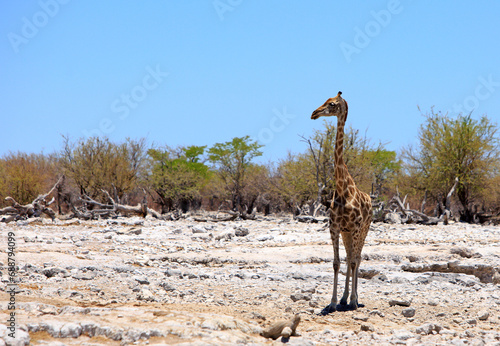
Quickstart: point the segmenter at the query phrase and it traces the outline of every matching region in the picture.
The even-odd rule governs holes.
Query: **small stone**
[[[316,292],[316,291],[315,287],[311,286],[311,287],[302,288],[301,291],[303,293],[310,293],[312,294]]]
[[[439,302],[438,301],[437,299],[429,299],[427,303],[430,306],[437,306]]]
[[[56,315],[60,313],[59,309],[55,306],[51,305],[43,304],[41,305],[39,305],[38,308],[37,308],[40,313],[44,315]]]
[[[42,270],[42,274],[46,276],[48,278],[53,277],[61,273],[64,277],[67,277],[69,275],[68,271],[62,268],[57,267],[53,266],[55,267],[49,267],[45,268]]]
[[[195,226],[193,227],[192,228],[192,232],[193,234],[197,234],[198,232],[198,234],[207,233],[207,230],[204,228],[199,226]]]
[[[167,283],[161,283],[160,285],[165,291],[170,292],[175,291],[176,289],[175,287]]]
[[[425,324],[416,328],[416,332],[417,334],[426,335],[432,334],[433,330],[434,331],[437,333],[438,333],[442,330],[442,326],[432,323],[429,323]]]
[[[402,310],[402,312],[403,316],[409,318],[414,317],[415,313],[415,309],[413,308],[409,308]]]
[[[401,340],[405,341],[406,340],[411,339],[413,336],[414,335],[410,332],[406,330],[399,330],[394,333],[395,338]]]
[[[295,272],[293,273],[291,274],[293,275],[291,275],[293,279],[298,280],[307,280],[306,274],[305,276],[303,273]]]
[[[142,289],[138,295],[137,298],[138,300],[147,301],[151,301],[149,302],[155,301],[155,298],[153,294],[150,290],[146,289]]]
[[[241,237],[247,236],[249,234],[249,230],[246,228],[241,227],[237,229],[236,229],[234,233],[236,236]]]
[[[168,277],[181,277],[182,275],[182,274],[181,270],[177,269],[174,269],[170,268],[165,271],[165,275]]]
[[[291,298],[293,302],[296,302],[300,300],[309,301],[313,298],[312,297],[310,294],[297,293],[293,293],[295,294],[291,294],[290,298]]]
[[[365,322],[368,321],[369,317],[366,315],[357,315],[353,316],[353,319],[356,320]]]
[[[261,235],[256,238],[257,241],[261,241],[262,242],[274,239],[275,238],[271,235],[263,234],[265,235]]]
[[[80,272],[73,275],[72,274],[72,278],[79,280],[92,280],[98,275],[94,272],[92,271],[89,271],[85,272]]]
[[[489,312],[487,311],[481,311],[478,316],[478,319],[482,321],[486,321],[489,317]]]
[[[450,249],[451,254],[456,254],[462,257],[467,258],[477,257],[481,257],[481,254],[478,253],[473,251],[471,248],[461,247],[454,247]]]
[[[231,240],[234,235],[235,234],[231,231],[226,231],[219,234],[216,237],[215,235],[215,240],[219,241],[222,240],[228,241]]]
[[[379,274],[380,274],[380,271],[374,268],[360,268],[359,271],[359,277],[365,279],[371,279],[375,277]]]
[[[372,332],[376,331],[375,330],[374,326],[369,324],[362,324],[360,328],[361,331]]]
[[[142,233],[142,229],[137,227],[133,227],[129,229],[125,234],[130,235],[140,235]]]
[[[477,320],[475,319],[470,319],[466,321],[467,323],[473,326],[477,325]]]
[[[410,262],[415,262],[419,261],[420,258],[414,255],[411,255],[407,256],[407,257]]]
[[[147,285],[151,284],[150,283],[147,277],[145,276],[135,276],[134,279],[136,281],[140,284]]]
[[[378,310],[372,310],[374,311],[370,311],[369,314],[370,315],[377,315],[382,318],[386,317],[384,316],[386,315],[382,312]]]
[[[392,299],[389,301],[389,305],[392,306],[396,306],[396,305],[400,306],[409,307],[411,305],[411,301],[407,300]]]

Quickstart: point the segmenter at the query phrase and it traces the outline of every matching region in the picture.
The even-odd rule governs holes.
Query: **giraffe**
[[[330,221],[330,233],[333,245],[334,253],[333,267],[334,271],[334,283],[333,292],[330,304],[323,309],[322,314],[324,315],[337,310],[337,293],[338,275],[340,267],[339,248],[339,238],[341,233],[346,253],[346,279],[344,292],[340,302],[340,307],[354,309],[358,309],[358,297],[357,293],[358,277],[358,271],[361,260],[361,252],[372,220],[372,208],[370,196],[357,188],[353,179],[349,173],[343,158],[343,151],[344,129],[348,112],[347,102],[341,96],[342,92],[339,91],[336,97],[330,98],[321,106],[312,113],[311,119],[316,119],[322,116],[337,116],[337,127],[334,160],[335,190],[329,211]],[[348,307],[347,302],[349,296],[349,283],[352,275],[352,288]]]

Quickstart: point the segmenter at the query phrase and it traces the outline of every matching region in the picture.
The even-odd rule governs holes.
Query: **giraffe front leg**
[[[330,227],[332,242],[334,250],[334,257],[333,262],[334,276],[333,291],[330,304],[323,309],[321,313],[322,315],[326,315],[337,310],[337,298],[338,276],[340,267],[339,244],[339,240],[340,232]]]
[[[343,306],[347,306],[347,302],[349,295],[349,288],[350,282],[351,270],[348,259],[347,261],[346,270],[346,278],[345,283],[344,292],[340,301],[340,305]]]

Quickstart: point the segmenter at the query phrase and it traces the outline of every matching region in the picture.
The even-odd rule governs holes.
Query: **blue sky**
[[[472,111],[475,118],[485,114],[498,123],[500,118],[500,2],[390,0],[362,2],[318,1],[209,0],[205,1],[82,1],[72,0],[0,1],[0,139],[0,156],[12,151],[52,153],[62,148],[62,134],[74,139],[94,135],[108,136],[114,142],[144,137],[156,146],[209,145],[248,135],[265,145],[262,161],[276,161],[285,157],[288,151],[296,153],[308,150],[298,135],[310,136],[323,122],[310,120],[311,112],[340,90],[349,104],[348,124],[366,134],[374,144],[382,141],[390,151],[415,142],[422,119],[417,105],[425,112],[431,108],[453,114]]]

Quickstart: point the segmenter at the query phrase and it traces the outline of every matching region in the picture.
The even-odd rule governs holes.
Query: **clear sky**
[[[276,161],[285,157],[288,151],[296,153],[308,150],[298,135],[308,136],[322,127],[322,120],[310,121],[311,112],[340,90],[349,104],[348,124],[366,134],[374,144],[381,142],[393,151],[414,142],[423,119],[417,107],[427,112],[431,107],[453,115],[474,110],[474,118],[485,114],[498,123],[500,116],[500,1],[398,1],[208,0],[202,1],[172,0],[130,1],[62,0],[16,1],[0,0],[0,156],[12,151],[51,153],[62,148],[62,134],[74,139],[95,135],[105,135],[115,142],[146,137],[148,142],[158,146],[209,145],[248,135],[265,145],[263,161]]]

